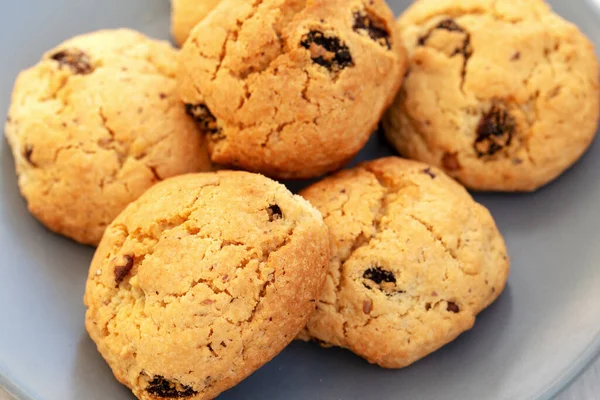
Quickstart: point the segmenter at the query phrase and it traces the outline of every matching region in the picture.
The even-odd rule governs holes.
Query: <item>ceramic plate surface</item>
[[[533,195],[477,195],[477,199],[490,208],[506,238],[513,262],[509,285],[499,300],[479,317],[475,328],[447,347],[406,369],[391,371],[372,366],[348,352],[340,349],[321,349],[314,344],[294,343],[270,363],[238,386],[219,397],[225,400],[289,399],[294,400],[408,399],[412,400],[455,399],[547,399],[566,385],[594,358],[600,348],[600,146],[598,140],[583,159],[559,180]],[[30,216],[17,188],[12,158],[5,139],[0,141],[0,382],[21,399],[48,400],[132,400],[132,394],[116,381],[85,332],[82,298],[87,271],[94,250],[50,233]],[[157,38],[169,38],[169,4],[167,0],[9,0],[0,2],[0,111],[0,118],[4,119],[15,77],[20,70],[36,63],[44,52],[70,36],[102,28],[131,27]],[[578,24],[600,49],[600,10],[589,0],[556,0],[551,2],[558,13]],[[376,134],[357,159],[377,158],[392,153],[382,136]],[[390,0],[395,12],[400,13],[410,1]]]

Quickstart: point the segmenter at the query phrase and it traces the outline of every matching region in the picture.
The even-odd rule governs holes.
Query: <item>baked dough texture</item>
[[[387,368],[405,367],[445,345],[473,326],[476,316],[499,296],[505,286],[509,270],[509,260],[503,239],[487,209],[474,201],[465,189],[438,169],[421,163],[391,157],[364,163],[353,169],[340,172],[306,189],[302,195],[320,210],[329,229],[332,249],[329,274],[320,300],[300,338],[306,340],[315,340],[323,345],[344,347],[371,362]]]
[[[201,21],[205,18],[212,9],[216,7],[221,0],[171,0],[172,9],[171,14],[171,27],[172,35],[177,45],[182,46],[187,39],[191,30]]]
[[[552,181],[578,160],[591,143],[597,131],[600,106],[599,101],[598,64],[593,46],[577,27],[558,16],[542,0],[418,0],[398,19],[398,28],[409,54],[410,66],[404,84],[383,123],[388,137],[402,155],[438,166],[471,189],[491,191],[532,191]]]
[[[82,243],[96,245],[110,222],[129,204],[155,183],[170,176],[210,169],[210,161],[204,139],[191,119],[184,112],[176,90],[177,52],[167,43],[155,41],[131,30],[108,30],[95,32],[70,39],[47,53],[38,64],[20,74],[15,85],[5,131],[14,156],[20,189],[32,214],[50,229]]]
[[[157,400],[166,398],[211,399],[241,381],[281,351],[305,325],[322,289],[329,261],[328,231],[318,211],[302,198],[291,194],[284,186],[262,176],[243,172],[223,172],[182,175],[157,184],[125,209],[108,228],[92,260],[84,301],[86,305],[86,328],[118,380],[129,387],[140,400]]]
[[[182,51],[180,77],[180,93],[189,114],[193,116],[206,133],[213,162],[262,173],[275,178],[311,178],[336,169],[349,161],[364,145],[376,127],[384,111],[393,99],[402,81],[406,64],[405,51],[396,33],[393,13],[383,0],[223,0],[192,32]]]

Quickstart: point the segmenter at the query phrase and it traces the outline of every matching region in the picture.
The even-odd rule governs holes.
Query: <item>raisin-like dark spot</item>
[[[162,376],[155,375],[152,381],[150,381],[148,386],[145,390],[151,395],[163,398],[181,398],[190,397],[199,393],[190,387],[191,386],[184,385],[167,380]]]
[[[51,59],[58,62],[61,67],[65,66],[69,68],[76,74],[82,74],[82,75],[91,73],[93,70],[89,56],[85,53],[77,49],[65,49],[54,54],[50,56]]]
[[[220,133],[220,129],[217,125],[216,118],[205,104],[185,104],[186,113],[193,118],[204,132],[210,135],[215,135]]]
[[[386,25],[384,20],[375,15],[364,12],[354,12],[354,19],[353,30],[359,33],[366,33],[373,40],[383,47],[391,50],[390,32]]]
[[[445,170],[450,171],[456,171],[461,169],[461,166],[456,153],[447,153],[449,152],[445,153],[442,159],[442,164]]]
[[[428,311],[432,308],[432,307],[431,303],[426,303],[425,306],[425,310]]]
[[[30,165],[35,166],[36,166],[35,162],[32,161],[32,155],[34,150],[33,146],[29,145],[26,145],[24,149],[23,155],[26,160]]]
[[[479,157],[487,156],[491,156],[506,147],[510,146],[516,126],[514,118],[504,109],[494,105],[489,112],[483,116],[477,129],[477,137],[474,144],[475,151]]]
[[[394,275],[391,271],[385,270],[380,267],[370,268],[366,270],[363,274],[363,278],[370,280],[380,285],[382,282],[391,283],[396,283],[396,279]]]
[[[460,310],[458,305],[456,303],[452,302],[448,302],[447,309],[447,311],[455,313],[459,313]]]
[[[511,61],[516,61],[520,60],[521,56],[521,53],[518,51],[516,51],[511,58]]]
[[[421,171],[425,174],[428,175],[431,179],[435,179],[436,177],[436,175],[429,167]]]
[[[312,30],[301,39],[301,46],[309,50],[313,62],[324,67],[333,72],[337,72],[354,65],[353,59],[349,49],[345,43],[339,38],[333,36],[329,37],[320,31]]]
[[[118,286],[130,272],[134,264],[134,257],[125,254],[124,258],[125,262],[123,265],[119,265],[115,267],[114,272],[116,285]]]
[[[284,218],[283,217],[281,208],[278,205],[274,204],[276,205],[271,205],[267,210],[269,217],[269,221],[272,222],[278,219]]]

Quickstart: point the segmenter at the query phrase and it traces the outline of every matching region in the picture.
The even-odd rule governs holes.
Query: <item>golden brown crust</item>
[[[136,32],[126,30],[98,31],[73,38],[47,53],[37,65],[21,73],[16,81],[6,131],[15,159],[21,192],[27,200],[30,212],[50,229],[83,243],[97,245],[106,227],[126,205],[159,180],[179,174],[211,169],[205,142],[193,121],[185,115],[177,95],[175,77],[178,53],[167,44],[151,40]]]
[[[391,157],[365,163],[353,169],[340,172],[310,187],[302,193],[322,214],[329,229],[332,255],[329,274],[318,306],[300,337],[347,348],[371,362],[387,368],[399,368],[409,365],[456,338],[459,334],[472,327],[476,315],[494,301],[504,288],[509,270],[509,263],[504,242],[489,212],[474,201],[462,187],[438,169],[421,163]]]
[[[182,46],[187,39],[191,30],[200,22],[218,5],[221,0],[171,0],[172,7],[171,14],[171,30],[173,38],[178,46]]]
[[[348,0],[267,0],[260,2],[245,0],[224,0],[192,32],[182,51],[180,77],[181,98],[207,132],[212,159],[215,163],[232,165],[278,178],[303,178],[314,177],[337,168],[355,155],[368,139],[399,87],[406,65],[405,52],[396,34],[393,14],[384,1]]]
[[[156,393],[167,388],[190,394],[189,399],[210,399],[238,383],[281,351],[304,326],[322,288],[329,258],[328,232],[319,213],[305,200],[290,193],[285,187],[259,175],[242,172],[223,171],[215,173],[184,175],[157,184],[132,204],[110,225],[92,261],[85,296],[87,329],[117,378],[143,400],[155,400],[160,398]]]
[[[410,71],[400,92],[384,121],[387,136],[402,155],[436,165],[472,189],[502,191],[532,191],[552,181],[575,162],[589,146],[597,130],[600,106],[597,59],[592,44],[575,26],[559,17],[541,0],[512,0],[499,2],[492,0],[419,0],[397,22],[410,58]]]

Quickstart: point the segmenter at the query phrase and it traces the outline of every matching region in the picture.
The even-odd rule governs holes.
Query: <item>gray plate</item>
[[[481,315],[474,329],[440,351],[407,369],[390,371],[371,366],[348,352],[337,349],[323,350],[312,344],[294,343],[274,360],[237,387],[222,395],[221,399],[477,399],[547,399],[562,388],[584,368],[600,350],[600,209],[600,144],[596,143],[582,161],[555,183],[533,195],[485,195],[476,197],[490,208],[506,238],[513,260],[513,268],[508,288],[495,305]],[[17,189],[12,159],[5,140],[0,140],[0,381],[22,399],[51,400],[78,400],[133,399],[128,390],[119,385],[87,336],[83,324],[84,310],[82,299],[87,270],[93,251],[48,232],[29,215]],[[168,0],[52,0],[2,1],[0,8],[0,52],[2,59],[0,78],[0,110],[7,110],[14,79],[19,70],[35,63],[44,51],[73,35],[101,28],[132,27],[159,38],[168,38]],[[600,9],[582,0],[552,1],[558,12],[578,24],[598,45],[600,41]],[[375,135],[359,158],[364,159],[391,154],[381,135]],[[401,11],[409,1],[390,1],[396,12]]]

